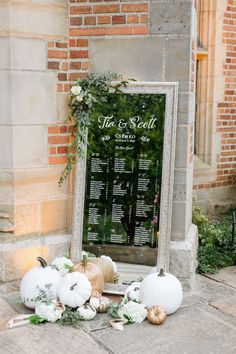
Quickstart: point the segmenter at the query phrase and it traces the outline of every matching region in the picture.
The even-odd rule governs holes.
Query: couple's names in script
[[[153,116],[147,121],[145,122],[138,116],[131,117],[127,120],[123,119],[119,119],[118,121],[115,121],[113,115],[109,116],[100,116],[98,119],[99,126],[98,124],[99,129],[109,128],[116,127],[121,130],[125,128],[129,128],[134,129],[138,128],[139,129],[149,129],[147,130],[153,129],[158,121],[157,117]]]

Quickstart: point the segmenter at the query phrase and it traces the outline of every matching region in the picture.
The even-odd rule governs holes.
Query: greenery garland
[[[84,156],[84,146],[86,142],[87,134],[87,130],[89,126],[91,114],[97,105],[100,105],[107,101],[110,90],[113,89],[114,94],[115,92],[120,91],[120,87],[126,87],[127,81],[122,80],[118,75],[109,73],[107,74],[90,74],[86,79],[78,80],[75,85],[71,89],[71,93],[69,105],[70,113],[68,121],[72,124],[72,127],[70,143],[67,155],[67,164],[61,175],[58,183],[61,188],[66,178],[71,172],[78,159]],[[112,85],[112,81],[119,80],[115,85]]]

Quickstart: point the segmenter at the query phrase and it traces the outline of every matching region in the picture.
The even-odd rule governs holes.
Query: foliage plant
[[[78,159],[84,157],[84,147],[86,143],[87,136],[87,132],[90,122],[90,118],[91,114],[95,108],[107,101],[108,94],[112,88],[114,92],[119,91],[121,86],[126,86],[127,82],[123,80],[115,74],[107,73],[109,74],[90,74],[86,79],[78,80],[75,85],[71,89],[71,94],[69,103],[70,113],[68,120],[72,127],[70,141],[71,141],[67,155],[67,164],[59,179],[59,186],[62,186],[67,176],[69,175]],[[112,81],[119,80],[116,84],[112,85]]]
[[[197,225],[198,229],[199,236],[198,259],[198,266],[197,271],[200,273],[214,273],[218,270],[224,267],[231,266],[236,264],[236,246],[232,244],[231,214],[230,211],[226,214],[219,216],[216,220],[210,221],[207,216],[204,215],[202,211],[199,207],[193,207],[193,223]]]

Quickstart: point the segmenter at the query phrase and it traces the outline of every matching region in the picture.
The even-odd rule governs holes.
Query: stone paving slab
[[[236,318],[236,293],[234,296],[226,297],[224,297],[215,301],[210,301],[209,304],[220,311],[229,316],[234,317]]]
[[[168,354],[172,353],[179,354],[235,354],[236,350],[236,327],[226,323],[210,313],[197,307],[193,307],[180,310],[167,318],[163,325],[159,326],[155,326],[150,324],[146,321],[139,325],[128,325],[123,332],[119,332],[112,329],[101,330],[97,332],[93,332],[93,336],[101,342],[115,354],[155,354],[159,353],[164,354]]]
[[[12,308],[4,299],[0,298],[0,332],[3,331],[5,331],[7,327],[7,322],[13,317],[17,314]]]
[[[20,327],[11,329],[3,333],[0,333],[0,354],[14,354],[18,353],[23,354],[66,354],[106,354],[110,352],[105,349],[86,333],[84,331],[52,324],[38,325],[40,326],[27,325]]]
[[[214,280],[222,283],[232,287],[236,289],[236,266],[231,266],[233,267],[228,267],[220,270],[218,273],[214,274],[207,274],[207,277]]]

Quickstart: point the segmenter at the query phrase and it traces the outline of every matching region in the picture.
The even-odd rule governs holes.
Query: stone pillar
[[[65,234],[68,230],[68,195],[67,186],[60,190],[57,185],[57,180],[62,168],[49,166],[48,161],[48,125],[56,124],[58,120],[57,105],[57,73],[47,70],[47,41],[53,39],[60,40],[65,38],[67,31],[67,0],[61,0],[23,1],[0,1],[0,49],[1,53],[0,62],[1,89],[0,102],[0,189],[0,212],[7,212],[14,227],[14,233],[0,232],[0,280],[9,280],[19,278],[35,261],[36,255],[42,255],[50,259],[60,246],[61,253],[69,246],[69,238]]]

